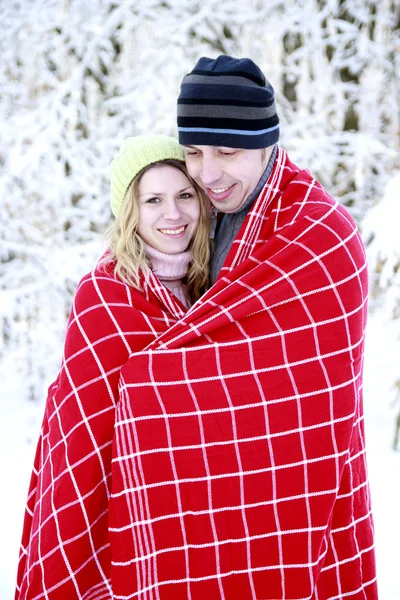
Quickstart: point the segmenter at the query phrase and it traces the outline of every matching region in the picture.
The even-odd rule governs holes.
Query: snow
[[[370,257],[375,256],[375,262],[380,260],[384,261],[380,274],[380,286],[383,287],[391,283],[391,279],[395,276],[400,260],[399,225],[400,209],[399,200],[400,178],[400,171],[388,182],[382,199],[367,214],[363,221],[363,231],[366,238],[371,237],[371,242],[368,246],[368,252]]]
[[[0,501],[0,528],[1,532],[0,551],[0,600],[12,600],[14,587],[16,579],[16,572],[24,512],[24,507],[26,500],[36,443],[35,427],[31,426],[36,421],[37,406],[20,399],[15,389],[2,389],[2,396],[0,412],[0,470],[3,479],[3,490]]]
[[[395,411],[392,403],[394,392],[392,384],[400,363],[398,348],[398,339],[394,338],[390,324],[382,322],[381,314],[370,317],[367,331],[366,354],[364,374],[365,398],[365,418],[367,449],[367,456],[371,487],[371,493],[376,535],[376,551],[379,591],[381,600],[400,600],[400,580],[398,576],[399,561],[398,544],[400,537],[400,513],[399,509],[400,487],[400,453],[393,450]]]

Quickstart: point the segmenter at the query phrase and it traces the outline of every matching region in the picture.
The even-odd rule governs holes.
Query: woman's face
[[[170,165],[163,165],[148,169],[143,175],[139,183],[138,194],[139,216],[137,231],[145,243],[159,251],[169,254],[175,254],[185,251],[188,247],[198,225],[200,214],[200,202],[195,190],[184,173]]]

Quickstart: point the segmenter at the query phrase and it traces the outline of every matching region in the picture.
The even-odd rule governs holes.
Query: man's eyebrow
[[[190,148],[198,150],[199,149],[195,146],[189,145],[184,145],[184,148]]]

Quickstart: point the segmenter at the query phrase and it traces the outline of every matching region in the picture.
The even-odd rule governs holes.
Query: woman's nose
[[[179,208],[177,204],[176,200],[169,200],[169,201],[165,203],[164,218],[168,220],[173,220],[175,221],[179,219],[181,215]]]

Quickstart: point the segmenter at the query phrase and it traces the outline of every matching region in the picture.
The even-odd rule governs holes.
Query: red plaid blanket
[[[94,389],[88,392],[88,405],[97,405],[91,412],[78,398],[85,383],[79,355],[75,355],[78,382],[69,393],[72,409],[49,402],[50,433],[45,431],[40,445],[48,448],[30,498],[33,526],[28,523],[21,558],[19,598],[42,598],[200,600],[263,600],[338,599],[373,600],[377,598],[373,542],[373,529],[365,461],[362,398],[362,363],[367,304],[367,277],[365,255],[357,230],[347,212],[330,198],[308,172],[295,168],[281,148],[272,175],[246,220],[214,287],[185,314],[168,313],[164,304],[149,315],[149,307],[133,310],[131,335],[114,333],[120,347],[119,358],[90,350],[98,370],[85,384],[107,387],[108,376],[122,364],[119,403],[100,402]],[[104,413],[116,415],[112,446],[111,418],[103,425]],[[81,323],[81,336],[87,335],[85,323]],[[133,341],[141,333],[139,348]]]
[[[145,347],[183,316],[185,309],[152,273],[149,281],[144,283],[144,294],[116,280],[111,273],[98,266],[93,272],[84,277],[77,288],[67,329],[62,367],[56,380],[50,387],[28,496],[19,563],[16,599],[44,598],[65,600],[99,598],[112,598],[111,571],[111,550],[108,532],[108,507],[110,496],[112,445],[120,369],[131,353]]]

